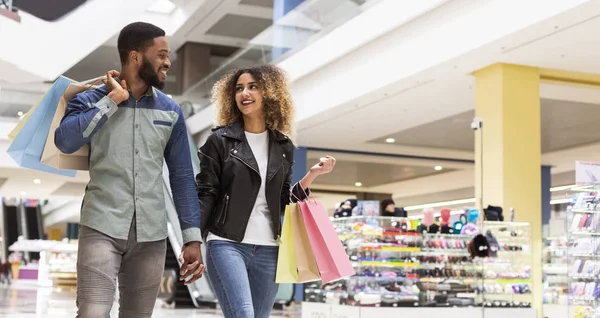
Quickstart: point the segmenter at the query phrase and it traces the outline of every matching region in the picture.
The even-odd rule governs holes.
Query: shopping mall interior
[[[419,317],[444,316],[539,318],[600,317],[600,294],[596,208],[600,152],[600,125],[596,127],[594,114],[600,115],[600,39],[593,30],[600,27],[600,0],[541,1],[471,0],[77,0],[44,3],[32,0],[0,0],[0,91],[0,196],[3,201],[0,220],[0,256],[3,272],[0,288],[0,317],[74,317],[75,309],[77,247],[81,206],[89,175],[85,169],[57,174],[30,168],[26,150],[16,155],[13,146],[18,128],[61,75],[77,82],[95,78],[120,67],[116,38],[121,28],[132,21],[145,21],[158,25],[167,32],[172,63],[163,92],[178,102],[186,118],[195,173],[200,165],[195,151],[204,144],[215,124],[215,107],[210,98],[211,88],[222,75],[236,67],[273,63],[287,72],[296,110],[294,180],[298,180],[314,162],[329,154],[337,159],[334,171],[318,179],[311,187],[311,198],[323,204],[357,274],[331,283],[281,284],[272,317],[370,318],[382,315]],[[153,317],[220,317],[219,305],[207,275],[187,287],[176,279],[182,238],[172,198],[166,212],[169,231],[165,270]],[[484,234],[491,251],[487,257],[472,257],[468,247],[476,233]],[[405,216],[384,217],[381,202],[390,198]],[[433,209],[435,224],[425,221]],[[112,312],[118,313],[118,295]]]

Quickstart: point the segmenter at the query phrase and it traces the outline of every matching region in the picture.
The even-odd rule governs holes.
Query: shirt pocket
[[[172,125],[173,125],[171,121],[163,120],[153,120],[153,124],[155,125],[162,126],[172,127]]]

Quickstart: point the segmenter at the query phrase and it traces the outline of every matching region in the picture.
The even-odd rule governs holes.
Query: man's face
[[[395,204],[391,203],[393,204],[389,204],[386,208],[386,211],[389,212],[395,212]]]
[[[159,37],[154,39],[154,43],[146,51],[142,56],[142,60],[138,71],[138,75],[146,84],[160,89],[164,88],[166,77],[167,79],[167,73],[171,66],[171,63],[169,57],[170,52],[168,43],[165,37]]]

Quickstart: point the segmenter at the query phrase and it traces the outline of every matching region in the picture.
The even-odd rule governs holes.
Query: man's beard
[[[138,72],[138,75],[142,81],[143,81],[148,85],[155,87],[162,90],[166,84],[160,80],[157,73],[148,59],[144,55],[142,65]]]

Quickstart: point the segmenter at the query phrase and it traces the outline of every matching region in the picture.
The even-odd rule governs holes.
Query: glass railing
[[[382,0],[307,0],[278,20],[271,26],[252,39],[229,58],[221,64],[207,76],[184,92],[183,97],[194,104],[196,112],[210,105],[210,94],[212,87],[216,81],[230,70],[239,67],[256,65],[266,63],[278,63],[358,15],[368,10]]]

